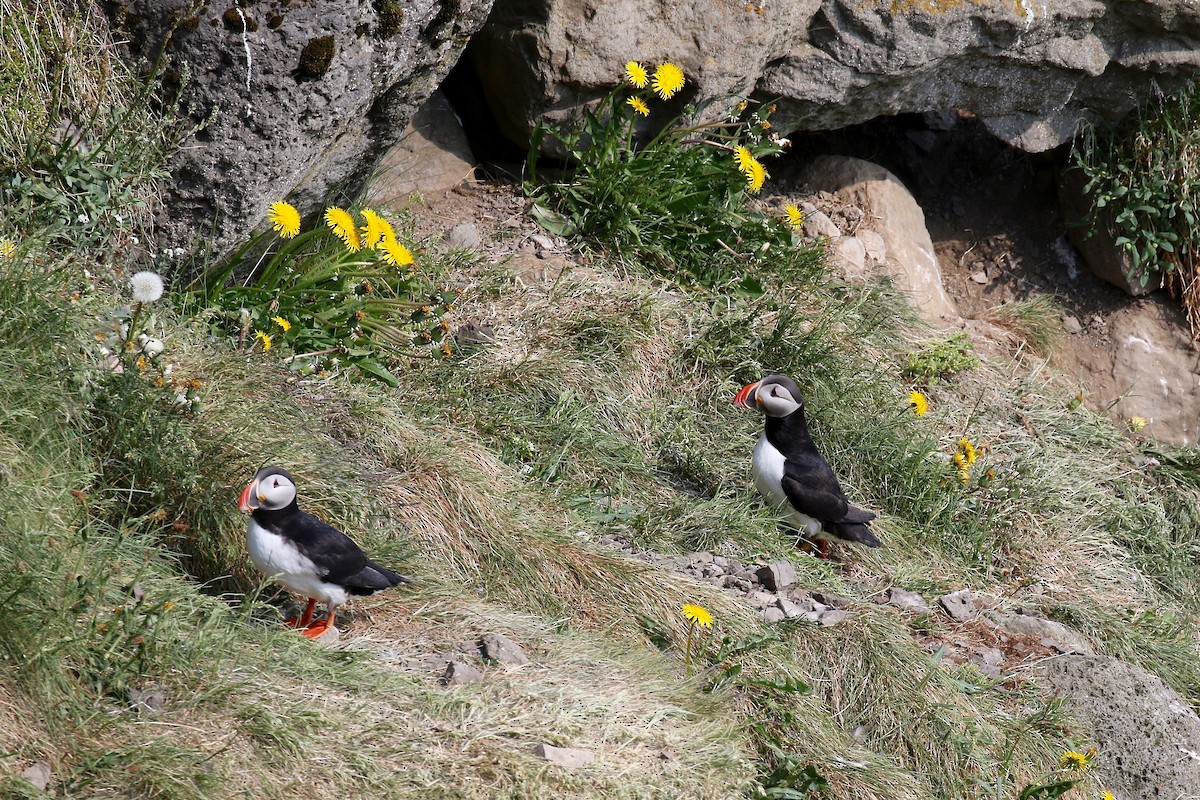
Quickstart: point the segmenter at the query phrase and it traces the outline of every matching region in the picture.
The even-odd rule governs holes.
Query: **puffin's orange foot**
[[[329,629],[328,620],[321,620],[310,623],[308,626],[301,630],[301,634],[306,638],[315,639],[320,637],[327,633]]]

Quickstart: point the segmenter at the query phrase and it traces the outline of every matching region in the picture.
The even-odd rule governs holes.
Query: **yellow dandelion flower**
[[[631,97],[626,102],[634,111],[643,116],[649,116],[649,109],[645,102],[640,97]]]
[[[975,463],[977,459],[977,451],[974,445],[966,437],[958,439],[957,446],[959,450],[965,458],[967,464],[970,465]]]
[[[361,213],[367,224],[361,228],[362,236],[362,247],[375,249],[384,241],[395,238],[395,233],[391,224],[384,218],[371,209],[363,209]]]
[[[1081,771],[1087,769],[1090,762],[1088,755],[1073,751],[1067,751],[1060,757],[1060,764],[1063,768],[1068,769]]]
[[[681,69],[675,64],[668,62],[658,65],[655,69],[651,84],[653,90],[664,100],[670,99],[685,85],[685,76]]]
[[[396,241],[395,237],[386,239],[380,244],[378,249],[382,250],[384,261],[394,266],[405,266],[412,265],[414,261],[413,255],[409,249]]]
[[[769,175],[761,163],[755,160],[751,166],[750,170],[746,171],[747,186],[748,190],[753,193],[759,192],[762,188],[766,179]]]
[[[1102,796],[1102,800],[1115,800],[1114,797],[1110,791],[1104,791]]]
[[[690,622],[703,628],[710,629],[713,623],[713,618],[710,612],[705,608],[701,606],[692,604],[684,604],[681,609],[684,617]]]
[[[1148,424],[1145,418],[1138,416],[1129,416],[1126,421],[1129,428],[1134,432],[1140,431]]]
[[[262,344],[262,348],[264,352],[270,350],[272,346],[272,337],[268,334],[258,330],[255,334],[256,339]]]
[[[289,331],[291,327],[291,323],[287,320],[279,316],[277,316],[272,318],[273,323],[274,322],[285,332]]]
[[[642,89],[646,87],[649,80],[649,76],[647,71],[643,65],[636,61],[631,60],[625,64],[625,76],[629,84],[635,88]]]
[[[275,231],[283,238],[293,238],[298,234],[301,226],[301,218],[297,209],[289,203],[280,201],[271,204],[268,214],[268,219]]]
[[[924,416],[928,410],[928,401],[926,397],[922,392],[915,390],[909,393],[908,397],[910,405],[915,416]]]
[[[0,257],[9,258],[14,258],[16,246],[12,239],[5,238],[0,240]]]
[[[335,207],[331,207],[326,210],[324,217],[326,224],[338,238],[342,240],[349,251],[355,252],[363,248],[360,240],[354,220],[351,214],[343,209]]]
[[[748,173],[752,165],[756,160],[748,148],[742,145],[737,145],[734,149],[734,155],[737,162],[739,171],[744,173]]]
[[[784,209],[788,225],[794,230],[801,230],[805,218],[804,213],[800,208],[793,204],[787,204]]]

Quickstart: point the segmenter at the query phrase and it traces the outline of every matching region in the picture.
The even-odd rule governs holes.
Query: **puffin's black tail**
[[[358,595],[367,595],[405,583],[409,583],[413,580],[369,560],[366,565],[355,575],[350,578],[343,584],[350,593]]]
[[[825,528],[837,538],[877,548],[883,545],[869,528],[869,522],[878,516],[872,512],[852,506],[851,505],[841,521],[826,524]]]

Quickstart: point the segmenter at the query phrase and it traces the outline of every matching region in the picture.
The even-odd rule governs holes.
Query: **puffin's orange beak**
[[[243,512],[251,512],[258,507],[258,501],[255,492],[258,482],[256,480],[248,484],[241,494],[239,501],[239,510]]]
[[[757,381],[744,387],[738,392],[733,400],[734,405],[744,408],[751,409],[755,408],[751,404],[751,400],[756,400],[756,391],[762,381]]]

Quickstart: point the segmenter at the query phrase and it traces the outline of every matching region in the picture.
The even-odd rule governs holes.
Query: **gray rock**
[[[1125,248],[1117,245],[1112,234],[1111,214],[1104,217],[1102,225],[1090,236],[1091,228],[1085,223],[1092,206],[1091,199],[1082,191],[1088,179],[1078,170],[1067,170],[1061,173],[1058,187],[1060,204],[1070,242],[1081,255],[1086,264],[1095,276],[1134,296],[1147,294],[1159,288],[1160,282],[1149,281],[1145,286],[1136,278],[1131,258]]]
[[[496,336],[494,331],[488,324],[471,321],[466,321],[458,328],[455,334],[456,341],[461,345],[468,344],[489,344],[495,342]],[[621,548],[625,547],[625,542],[620,541],[618,537],[606,537],[607,543],[611,546]]]
[[[761,613],[764,620],[768,623],[777,623],[783,621],[786,617],[785,611],[776,606],[772,606],[763,609]]]
[[[981,285],[986,285],[991,282],[985,270],[980,270],[970,275],[970,280],[974,283]]]
[[[130,702],[133,707],[140,711],[145,711],[156,712],[162,710],[165,704],[165,693],[160,689],[149,689],[145,690],[135,689],[129,689],[128,693]]]
[[[842,231],[827,215],[810,203],[800,203],[804,214],[802,232],[805,237],[812,238],[824,237],[832,240],[842,237]]]
[[[1035,616],[1020,614],[1005,614],[993,611],[986,611],[983,616],[1004,630],[1013,634],[1037,638],[1042,645],[1052,647],[1063,653],[1074,653],[1090,655],[1095,652],[1089,640],[1078,632],[1059,623]]]
[[[1158,440],[1179,445],[1192,445],[1200,439],[1200,352],[1192,348],[1186,323],[1178,309],[1159,302],[1147,303],[1138,307],[1127,307],[1108,318],[1113,357],[1112,378],[1120,395],[1113,410],[1123,419],[1133,416],[1140,416],[1150,420],[1145,432]]]
[[[759,568],[756,573],[759,580],[766,588],[772,591],[784,591],[795,585],[798,579],[794,569],[788,560],[779,560]]]
[[[484,676],[482,672],[473,666],[463,661],[453,660],[447,666],[442,681],[448,686],[460,686],[478,682],[483,680]]]
[[[21,772],[21,777],[33,785],[36,790],[40,792],[45,792],[50,783],[50,779],[52,774],[50,765],[42,760],[34,763]]]
[[[887,604],[894,606],[903,610],[919,613],[929,613],[931,609],[920,595],[896,587],[892,587],[887,590],[886,597]]]
[[[595,759],[595,753],[589,750],[578,748],[561,748],[542,743],[535,746],[533,750],[534,755],[568,769],[576,769],[592,763]]]
[[[1168,92],[1196,74],[1200,56],[1192,45],[1200,27],[1200,11],[1182,0],[1134,3],[1063,0],[1049,11],[1036,4],[889,5],[840,0],[774,5],[765,14],[713,4],[707,0],[613,0],[600,4],[555,0],[498,3],[485,29],[472,42],[472,59],[505,134],[521,144],[541,118],[563,119],[621,82],[621,65],[631,57],[652,65],[669,58],[683,68],[688,83],[668,107],[672,114],[688,102],[721,115],[734,98],[749,96],[780,98],[772,121],[778,131],[829,130],[901,113],[957,108],[972,109],[997,137],[1034,152],[1070,141],[1081,121],[1094,117],[1116,122],[1158,83]]]
[[[713,562],[713,554],[707,551],[691,552],[687,557],[688,565],[699,567]]]
[[[793,618],[801,616],[805,610],[798,604],[786,598],[780,598],[777,603],[777,607],[784,612],[785,617],[789,618]]]
[[[954,621],[962,622],[967,621],[975,617],[977,613],[977,608],[975,602],[975,593],[968,589],[963,589],[938,598],[938,603]]]
[[[840,274],[848,278],[863,278],[866,274],[866,249],[861,240],[856,237],[847,237],[843,236],[833,241],[829,251],[831,262]]]
[[[489,633],[482,636],[479,642],[479,647],[484,658],[504,665],[523,665],[529,663],[529,659],[516,643],[502,634]]]
[[[373,207],[402,208],[410,202],[413,194],[425,195],[448,191],[473,174],[475,160],[462,125],[446,97],[439,91],[435,91],[418,110],[395,144],[383,156],[370,182],[366,195],[366,204]]]
[[[747,594],[747,600],[753,605],[759,607],[765,607],[775,605],[778,599],[777,595],[772,593],[759,590],[753,590]]]
[[[854,235],[862,244],[869,262],[875,264],[884,264],[888,255],[886,242],[880,234],[874,230],[863,228]]]
[[[180,89],[182,105],[194,123],[206,122],[172,157],[155,230],[164,246],[191,248],[202,244],[221,256],[265,220],[270,203],[287,198],[306,216],[321,212],[334,187],[359,188],[461,54],[469,37],[484,24],[492,0],[464,0],[449,8],[435,0],[410,0],[401,11],[389,3],[341,3],[331,0],[273,4],[207,4],[194,16],[193,0],[130,0],[109,5],[115,38],[125,42],[135,73],[154,58],[172,27],[165,78],[169,86],[185,68],[190,78]]]
[[[456,225],[445,234],[445,240],[452,248],[465,249],[472,249],[478,247],[482,242],[482,238],[476,225],[468,220]]]
[[[801,178],[813,188],[834,193],[846,203],[865,209],[872,218],[872,225],[884,240],[890,257],[884,265],[897,287],[905,292],[922,317],[932,325],[945,325],[959,320],[956,309],[945,291],[940,270],[923,212],[907,188],[887,169],[861,159],[839,156],[820,156],[801,172]]]
[[[1065,332],[1069,334],[1077,334],[1082,332],[1083,328],[1082,324],[1076,316],[1069,314],[1063,314],[1061,317],[1062,325]]]
[[[848,609],[854,604],[850,599],[827,591],[816,591],[812,593],[812,598],[816,601],[830,608],[837,609]]]
[[[852,612],[847,610],[828,610],[819,613],[817,620],[818,624],[824,627],[830,627],[841,623],[848,619],[852,616]]]
[[[1080,732],[1081,738],[1095,743],[1102,757],[1094,761],[1091,768],[1099,783],[1116,797],[1171,800],[1200,797],[1200,720],[1187,702],[1157,676],[1137,666],[1110,657],[1073,655],[1054,658],[1042,662],[1037,672],[1054,693],[1066,699],[1067,706],[1091,728]]]

